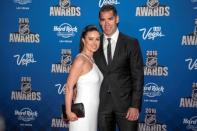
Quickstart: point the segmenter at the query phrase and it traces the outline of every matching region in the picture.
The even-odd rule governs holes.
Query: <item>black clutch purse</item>
[[[75,113],[77,116],[78,117],[80,118],[85,117],[85,111],[83,103],[74,103],[76,104],[72,104],[71,109],[71,111]],[[68,119],[65,110],[66,112],[65,105],[62,105],[63,118],[67,120]]]

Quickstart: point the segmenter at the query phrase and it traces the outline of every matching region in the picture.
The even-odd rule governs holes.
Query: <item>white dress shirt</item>
[[[111,47],[112,59],[113,61],[113,57],[114,55],[115,49],[119,34],[119,32],[118,27],[114,34],[110,37],[109,37],[104,34],[103,45],[103,49],[106,61],[108,62],[107,57],[107,50],[108,42],[107,38],[111,38]]]

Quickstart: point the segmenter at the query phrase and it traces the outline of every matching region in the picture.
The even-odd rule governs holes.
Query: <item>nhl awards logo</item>
[[[147,0],[147,1],[146,5],[138,7],[136,7],[136,16],[170,16],[170,7],[165,5],[163,5],[161,6],[158,0]]]
[[[72,62],[71,53],[71,49],[62,49],[61,54],[61,61],[60,59],[61,63],[59,64],[52,64],[51,71],[53,73],[69,73],[71,66]]]
[[[168,67],[158,65],[157,59],[157,55],[158,55],[157,51],[147,51],[146,65],[144,67],[144,75],[151,76],[167,76],[168,74]]]
[[[81,16],[81,8],[76,6],[72,6],[70,0],[59,0],[59,5],[55,6],[51,6],[50,9],[50,14],[48,15],[53,16]]]
[[[145,111],[146,115],[145,113],[145,118],[144,122],[140,122],[138,125],[138,131],[167,131],[167,125],[165,124],[161,124],[161,122],[157,122],[156,115],[156,109],[154,108],[146,108]]]
[[[12,91],[11,96],[11,100],[25,100],[36,101],[40,101],[41,99],[41,93],[36,91],[32,91],[31,78],[32,77],[21,77],[21,90],[19,91]]]
[[[18,42],[27,43],[38,43],[40,42],[40,38],[39,34],[35,33],[31,33],[30,31],[29,20],[28,18],[19,18],[19,28],[18,32],[14,33],[10,33],[9,40],[10,43],[18,43],[16,42],[20,43]]]
[[[64,120],[63,115],[62,113],[61,116],[62,117],[56,117],[52,118],[51,123],[51,127],[54,128],[68,128],[69,126],[69,124]]]
[[[182,42],[180,43],[184,46],[191,45],[195,45],[196,47],[197,43],[197,17],[195,20],[194,32],[187,35],[184,35],[182,38]]]
[[[192,93],[191,97],[185,97],[180,99],[180,103],[179,107],[186,108],[197,108],[197,84],[195,81],[192,85]]]

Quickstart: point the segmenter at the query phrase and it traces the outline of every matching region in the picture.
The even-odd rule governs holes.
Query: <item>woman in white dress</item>
[[[99,48],[100,44],[100,35],[98,30],[95,26],[91,25],[87,25],[84,29],[81,35],[80,42],[80,52],[75,59],[73,63],[67,80],[66,89],[65,101],[66,103],[66,113],[69,120],[69,131],[97,131],[97,115],[99,103],[99,96],[100,86],[103,79],[103,77],[100,71],[94,62],[93,57],[93,53]],[[73,98],[74,90],[75,84],[77,89],[77,94],[74,103],[82,103],[84,104],[85,112],[85,117],[81,118],[78,118],[74,112],[71,112],[72,98]]]

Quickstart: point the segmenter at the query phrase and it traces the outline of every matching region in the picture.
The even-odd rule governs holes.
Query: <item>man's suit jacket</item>
[[[125,112],[127,111],[129,107],[134,107],[139,109],[140,111],[141,107],[143,91],[144,77],[143,64],[143,60],[139,45],[138,40],[125,35],[120,32],[118,38],[116,45],[114,54],[113,59],[110,65],[107,65],[103,50],[103,34],[101,37],[101,43],[100,47],[94,55],[95,62],[103,74],[104,78],[102,84],[101,83],[100,96],[100,102],[99,111],[102,111],[102,109],[105,104],[107,94],[107,90],[109,87],[112,97],[112,98],[115,108],[116,111]]]

